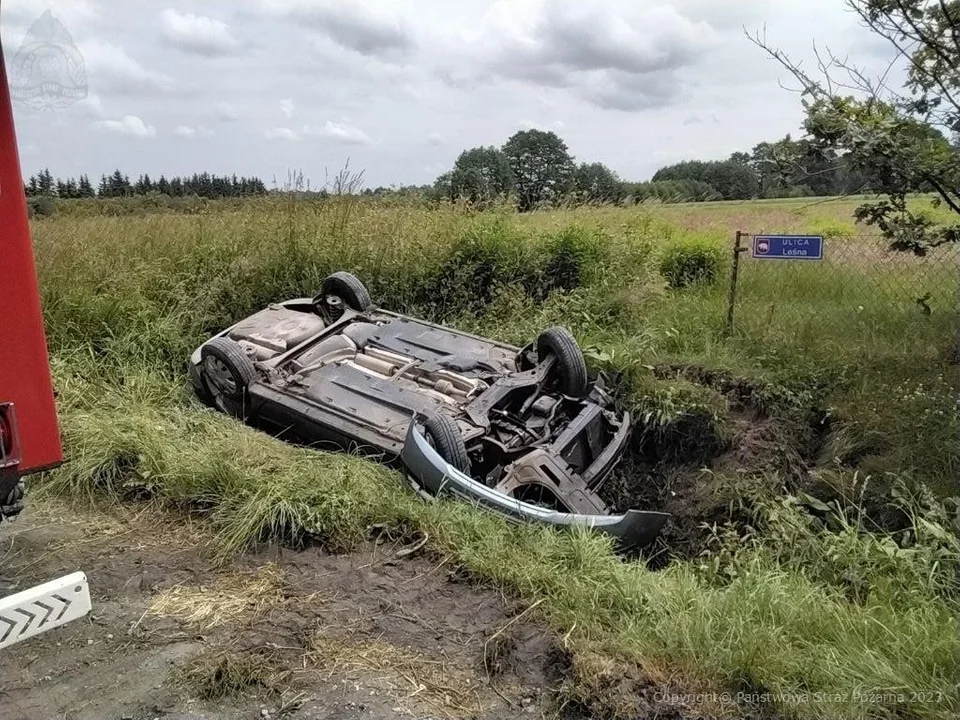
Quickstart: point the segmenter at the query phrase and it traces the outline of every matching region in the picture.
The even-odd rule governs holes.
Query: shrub
[[[548,238],[545,250],[548,258],[538,292],[544,297],[554,290],[569,291],[590,283],[595,278],[607,252],[606,244],[607,240],[600,231],[593,232],[577,227],[570,227]],[[533,296],[538,297],[536,291]]]
[[[57,202],[53,197],[47,196],[36,196],[28,199],[28,213],[31,218],[36,217],[50,217],[56,214],[58,207]]]
[[[469,229],[457,243],[423,298],[425,305],[432,305],[437,316],[443,319],[461,311],[476,313],[491,302],[498,288],[516,281],[519,277],[521,269],[530,265],[521,258],[523,242],[503,223],[496,220],[492,222],[482,222]]]
[[[721,248],[715,244],[698,238],[682,241],[667,248],[661,258],[659,269],[672,288],[677,289],[686,287],[695,283],[713,284],[721,274],[723,263],[723,254]]]

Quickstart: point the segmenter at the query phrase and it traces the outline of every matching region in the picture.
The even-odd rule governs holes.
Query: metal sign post
[[[729,337],[733,331],[740,254],[750,249],[752,259],[763,260],[790,260],[819,261],[824,259],[824,237],[816,235],[752,235],[753,242],[749,248],[743,247],[742,239],[751,235],[737,230],[732,260],[724,336]]]
[[[739,268],[739,256],[748,248],[742,247],[742,239],[746,234],[741,231],[737,231],[735,241],[732,259],[726,321],[724,332],[724,336],[727,337],[732,334],[734,321],[734,311]]]

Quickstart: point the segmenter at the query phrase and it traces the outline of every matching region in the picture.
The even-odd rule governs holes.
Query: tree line
[[[204,172],[187,176],[167,178],[163,175],[154,181],[148,174],[141,174],[135,181],[118,169],[109,175],[102,175],[96,189],[86,173],[77,178],[54,178],[49,169],[45,169],[30,177],[23,187],[28,197],[51,197],[70,199],[99,197],[104,198],[146,196],[155,193],[172,197],[195,196],[213,199],[267,194],[267,189],[263,181],[256,177],[220,176]]]
[[[546,204],[555,204],[573,199],[597,202],[619,202],[623,197],[623,183],[614,172],[601,163],[576,163],[563,139],[553,132],[533,129],[517,132],[501,147],[478,147],[462,152],[457,159],[452,170],[441,175],[433,185],[433,195],[454,200],[466,200],[478,205],[485,205],[513,197],[520,211],[527,211]]]
[[[724,161],[686,161],[660,168],[648,182],[626,182],[602,162],[576,163],[563,139],[552,131],[526,130],[514,134],[502,147],[484,146],[462,151],[451,171],[439,176],[430,192],[433,196],[483,205],[513,197],[520,212],[547,204],[588,202],[621,204],[654,199],[665,202],[676,202],[840,195],[868,191],[869,185],[863,173],[852,167],[845,157],[805,139],[795,140],[789,135],[779,141],[758,143],[751,152],[737,152]]]

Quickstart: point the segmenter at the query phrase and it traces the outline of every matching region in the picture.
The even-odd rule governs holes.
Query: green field
[[[37,484],[38,493],[159,502],[210,518],[226,554],[257,540],[316,541],[339,551],[359,544],[373,522],[428,532],[433,548],[475,576],[531,603],[572,650],[574,681],[567,692],[602,716],[631,717],[636,708],[609,682],[628,668],[661,687],[786,695],[773,709],[790,718],[956,717],[960,651],[958,633],[960,542],[955,535],[959,367],[949,362],[956,349],[959,254],[950,247],[923,260],[892,255],[850,219],[854,202],[789,201],[567,210],[523,215],[341,198],[325,201],[270,198],[241,204],[207,204],[187,214],[167,211],[100,216],[79,207],[32,223],[48,333],[69,463]],[[356,273],[380,305],[521,345],[550,324],[564,324],[578,337],[592,367],[618,373],[617,397],[638,419],[630,456],[607,490],[611,503],[666,507],[677,517],[652,559],[618,559],[598,536],[509,526],[471,508],[449,503],[423,504],[404,488],[399,475],[357,458],[290,447],[202,408],[187,392],[185,361],[209,334],[276,299],[314,294],[327,274],[340,268]],[[724,334],[733,235],[737,232],[823,232],[831,245],[821,265],[765,265],[743,258],[733,334]],[[887,693],[881,702],[863,702],[853,693]],[[940,693],[938,702],[910,695],[919,691]]]

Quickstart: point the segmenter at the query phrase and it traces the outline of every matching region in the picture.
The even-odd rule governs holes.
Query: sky
[[[270,188],[300,171],[313,187],[322,186],[347,164],[369,187],[429,183],[451,167],[461,150],[482,145],[501,145],[517,130],[535,128],[558,132],[578,162],[603,162],[627,180],[646,180],[661,166],[686,159],[720,159],[764,141],[800,133],[803,110],[786,71],[745,38],[745,32],[765,31],[769,42],[815,69],[814,43],[880,73],[890,60],[890,49],[863,28],[842,0],[339,0],[261,0],[152,3],[141,0],[1,0],[0,31],[9,79],[30,88],[40,69],[76,91],[54,107],[17,98],[14,105],[22,167],[26,177],[47,166],[55,176],[100,175],[119,168],[131,176],[204,172],[260,176]],[[30,65],[45,45],[53,44],[68,65]],[[48,23],[33,25],[47,10],[61,27],[53,34]]]

